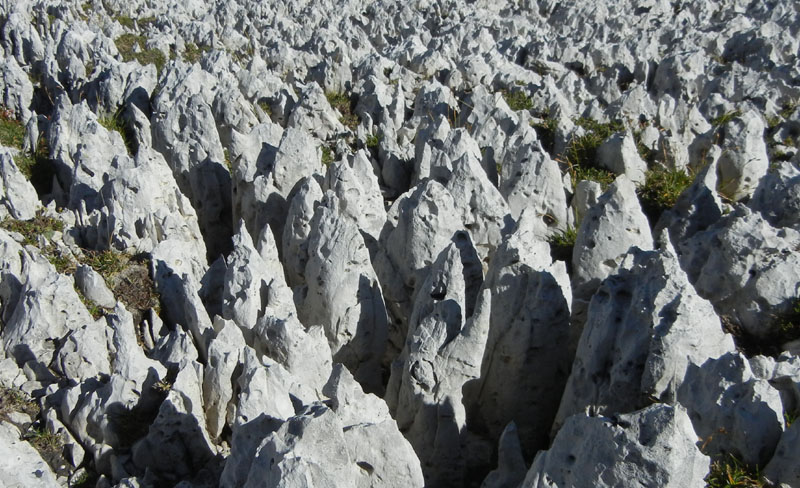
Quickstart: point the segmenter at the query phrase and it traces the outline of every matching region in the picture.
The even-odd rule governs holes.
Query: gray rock
[[[244,340],[252,346],[254,342],[252,330],[261,316],[268,312],[267,307],[274,313],[284,317],[296,313],[291,292],[284,281],[281,271],[275,275],[268,274],[269,266],[263,261],[246,229],[244,221],[240,221],[233,240],[234,248],[228,258],[224,284],[222,312],[224,318],[234,321],[244,333]]]
[[[779,162],[761,179],[755,191],[749,204],[750,208],[761,213],[764,218],[775,228],[790,227],[800,231],[800,170],[790,162]]]
[[[111,373],[111,363],[107,346],[106,322],[103,317],[95,321],[91,321],[74,330],[70,331],[67,336],[61,339],[62,344],[53,358],[53,365],[54,369],[68,379],[79,383],[90,378],[104,377]]]
[[[308,238],[311,232],[310,224],[315,212],[315,208],[323,198],[322,188],[313,177],[307,177],[297,183],[296,190],[289,206],[283,232],[282,247],[283,259],[287,283],[294,287],[305,284],[305,270],[308,257]]]
[[[205,361],[208,344],[214,333],[213,325],[198,294],[201,281],[206,269],[203,256],[189,254],[192,248],[192,244],[174,239],[168,239],[159,243],[152,252],[151,273],[156,286],[167,322],[181,326],[190,332],[197,346],[201,359]]]
[[[4,486],[10,488],[22,488],[32,486],[59,486],[55,474],[32,445],[21,439],[21,433],[16,427],[7,422],[0,422],[0,482]]]
[[[625,132],[614,135],[602,143],[597,150],[597,162],[600,166],[605,168],[616,174],[625,174],[632,183],[639,185],[645,183],[645,173],[647,170],[647,165],[640,157],[631,132]]]
[[[800,423],[795,422],[783,432],[778,445],[772,458],[763,471],[764,477],[777,486],[796,486],[800,481],[800,469],[796,461],[797,450],[800,445]]]
[[[337,364],[322,392],[334,402],[331,407],[336,413],[342,423],[344,436],[350,458],[359,468],[356,485],[365,487],[374,486],[423,486],[424,482],[419,462],[411,446],[398,429],[397,425],[391,417],[387,406],[380,398],[363,392],[361,387],[343,365]]]
[[[783,431],[783,409],[779,392],[767,380],[755,378],[746,359],[741,354],[729,353],[716,359],[711,359],[700,365],[693,365],[688,368],[686,376],[678,392],[678,400],[687,410],[697,436],[701,439],[703,452],[713,457],[729,453],[748,465],[764,465],[771,459]]]
[[[132,162],[128,156],[128,151],[120,134],[116,131],[106,129],[100,122],[98,116],[91,112],[86,102],[72,106],[65,96],[57,99],[57,105],[48,130],[48,141],[51,158],[56,161],[57,178],[68,192],[67,205],[73,209],[84,207],[89,211],[100,208],[103,204],[100,192],[107,178],[115,176],[116,168],[131,166]],[[111,161],[117,159],[117,165],[112,167]]]
[[[119,303],[113,313],[106,318],[112,331],[108,349],[113,352],[112,372],[107,382],[103,383],[93,379],[88,379],[77,385],[67,389],[60,404],[60,419],[70,430],[93,458],[97,472],[111,476],[115,461],[114,448],[129,446],[141,435],[142,420],[155,413],[161,400],[154,385],[167,379],[167,370],[158,362],[147,358],[137,342],[132,317]]]
[[[735,350],[731,336],[725,334],[711,304],[697,295],[680,266],[674,252],[668,244],[663,243],[660,251],[633,251],[623,261],[616,273],[605,279],[590,303],[588,314],[556,420],[558,426],[570,415],[588,410],[603,415],[629,412],[653,400],[674,404],[688,369]]]
[[[101,192],[104,204],[101,210],[104,226],[97,234],[97,246],[103,248],[110,245],[118,249],[136,253],[153,251],[160,242],[170,239],[183,241],[187,255],[203,257],[206,253],[206,247],[201,235],[197,215],[188,198],[182,194],[164,157],[153,149],[141,146],[136,154],[133,165],[119,168],[118,172],[103,185]]]
[[[440,253],[427,278],[420,288],[410,320],[408,333],[402,353],[392,364],[390,378],[385,398],[401,430],[414,447],[420,459],[427,484],[462,481],[466,450],[461,447],[465,440],[466,413],[462,400],[462,388],[466,382],[478,378],[489,327],[490,308],[489,292],[485,290],[477,300],[475,310],[471,316],[467,315],[467,294],[470,287],[462,258],[455,242]]]
[[[377,255],[374,261],[374,268],[380,280],[384,298],[392,317],[389,334],[390,346],[395,355],[403,348],[416,289],[423,283],[429,271],[429,267],[443,249],[448,246],[453,235],[462,226],[452,196],[440,183],[429,180],[405,194],[395,201],[387,215],[387,223],[382,231]]]
[[[16,303],[4,303],[5,313],[9,314],[5,322],[2,335],[4,349],[7,356],[12,357],[21,365],[30,360],[35,360],[46,366],[50,364],[56,351],[56,342],[85,325],[95,323],[78,296],[69,277],[59,274],[47,260],[36,252],[31,255],[26,249],[22,254],[20,278],[22,282],[16,297]]]
[[[204,370],[203,385],[203,401],[209,436],[215,440],[221,434],[229,412],[233,410],[234,384],[238,378],[236,374],[242,359],[242,351],[246,346],[243,335],[235,323],[218,318],[215,322],[215,329],[219,330],[209,346],[208,363]]]
[[[713,160],[708,165],[698,173],[693,182],[679,197],[673,208],[665,211],[660,218],[655,228],[656,234],[663,229],[668,230],[671,241],[675,247],[680,247],[683,242],[719,221],[723,214],[723,204],[716,190],[717,184],[717,161]]]
[[[233,426],[232,431],[231,450],[230,454],[225,460],[225,465],[219,481],[219,486],[223,488],[235,488],[243,486],[247,479],[253,461],[261,443],[269,434],[277,430],[284,421],[269,417],[262,413],[260,416],[244,424]]]
[[[494,444],[511,421],[518,428],[524,452],[531,458],[536,451],[547,447],[551,427],[572,363],[577,334],[570,329],[570,308],[571,294],[566,267],[563,262],[552,263],[549,246],[537,232],[546,224],[539,222],[536,210],[526,210],[515,233],[507,238],[497,250],[489,268],[483,287],[491,296],[491,310],[489,330],[479,379],[465,389],[469,425],[474,431],[485,433]]]
[[[752,335],[762,338],[774,333],[778,325],[774,317],[789,311],[796,299],[799,280],[796,272],[799,258],[794,251],[800,243],[800,233],[790,228],[773,228],[759,213],[754,213],[746,207],[739,207],[736,211],[705,231],[698,233],[677,248],[681,253],[681,264],[700,295],[712,302],[720,315],[725,315]]]
[[[229,237],[231,233],[231,177],[224,164],[225,158],[211,107],[202,94],[180,93],[180,89],[190,90],[184,86],[178,86],[169,91],[165,86],[157,97],[151,120],[153,135],[153,147],[163,154],[181,191],[190,201],[197,212],[199,225],[210,257],[215,257],[221,252],[229,248]],[[165,104],[170,98],[171,104]]]
[[[526,488],[578,486],[617,487],[652,486],[677,487],[704,487],[704,479],[709,469],[709,459],[695,446],[696,438],[688,417],[680,407],[657,404],[632,413],[608,417],[592,417],[581,414],[570,417],[556,436],[550,449],[537,455],[521,486]]]
[[[321,139],[325,140],[345,133],[347,129],[339,120],[340,115],[330,106],[323,91],[317,83],[311,82],[302,87],[302,92],[299,100],[288,119],[287,126],[291,128],[300,129]]]
[[[149,427],[147,435],[133,446],[132,451],[133,462],[142,472],[146,469],[155,478],[164,482],[170,482],[197,477],[201,480],[204,471],[213,471],[215,449],[205,428],[206,420],[203,413],[201,383],[202,367],[199,363],[194,363],[179,372],[164,401],[160,406],[156,418]]]
[[[722,147],[722,154],[718,162],[718,179],[717,188],[720,193],[735,201],[751,196],[761,178],[765,175],[769,165],[766,147],[763,137],[765,127],[761,116],[754,111],[748,111],[730,122],[724,127],[725,137]]]
[[[264,363],[251,348],[247,347],[240,352],[240,359],[242,366],[242,370],[237,382],[239,393],[235,407],[231,413],[231,426],[242,426],[256,419],[262,415],[284,421],[295,414],[291,395],[304,399],[310,402],[315,400],[315,392],[308,390],[307,386],[300,384],[281,365],[268,360]]]
[[[351,460],[342,430],[343,428],[335,413],[322,404],[318,403],[309,406],[286,422],[276,431],[268,435],[261,443],[252,464],[244,487],[249,488],[264,486],[274,487],[281,486],[302,486],[308,483],[318,486],[332,487],[337,486],[357,486],[358,468]]]
[[[541,147],[537,140],[508,150],[502,166],[500,192],[508,202],[513,219],[518,219],[521,213],[528,208],[534,209],[547,226],[551,228],[552,232],[563,231],[574,225],[573,215],[568,206],[561,172],[557,164]]]
[[[109,289],[102,276],[94,270],[91,266],[85,265],[79,265],[74,272],[74,279],[79,291],[89,300],[101,307],[109,309],[114,308],[116,301],[113,292]]]
[[[4,148],[0,153],[0,212],[18,220],[28,220],[33,218],[40,207],[37,193],[33,186],[21,172],[14,159],[14,153]]]
[[[6,57],[0,65],[0,101],[5,109],[11,111],[16,119],[23,121],[27,121],[31,115],[31,104],[34,90],[31,81],[28,76],[13,57]]]
[[[648,221],[642,212],[635,191],[635,186],[623,175],[618,177],[615,181],[586,214],[581,222],[572,255],[573,275],[573,319],[582,323],[588,302],[602,280],[613,273],[624,255],[634,246],[644,250],[652,249],[652,238]]]
[[[259,354],[270,358],[285,367],[291,374],[297,378],[299,383],[310,390],[319,393],[330,375],[332,362],[330,347],[322,326],[313,326],[306,329],[294,315],[283,317],[266,314],[258,320],[254,332],[254,347]]]
[[[356,379],[370,392],[379,392],[383,389],[380,365],[386,348],[388,331],[387,314],[380,287],[370,261],[369,254],[356,223],[343,208],[344,203],[329,191],[315,211],[307,244],[308,256],[304,274],[306,284],[298,301],[298,318],[306,325],[322,325],[332,352],[334,361],[342,363],[352,371]]]
[[[296,183],[303,178],[312,174],[321,167],[316,149],[317,143],[304,129],[288,128],[283,134],[278,147],[264,147],[256,160],[254,169],[252,162],[241,168],[236,170],[236,190],[235,207],[245,221],[250,233],[256,235],[263,226],[269,224],[278,242],[282,239],[289,204],[287,200]]]
[[[574,211],[575,217],[575,221],[578,223],[582,222],[586,214],[598,201],[603,192],[600,183],[590,180],[582,180],[577,183],[570,207]]]
[[[323,190],[332,190],[340,201],[339,207],[341,212],[352,220],[356,222],[360,231],[370,237],[372,241],[377,242],[381,231],[386,221],[386,214],[377,178],[365,151],[361,150],[354,155],[349,162],[339,161],[331,164],[326,172]]]
[[[498,451],[498,467],[487,475],[481,485],[481,488],[514,488],[519,487],[525,478],[527,470],[526,464],[524,460],[516,426],[512,420],[506,427],[500,437]]]

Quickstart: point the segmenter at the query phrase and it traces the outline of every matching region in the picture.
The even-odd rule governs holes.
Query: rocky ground
[[[0,0],[0,340],[0,485],[110,487],[642,487],[800,486],[800,330],[800,6],[795,2],[623,0],[618,2],[532,0],[417,1]]]

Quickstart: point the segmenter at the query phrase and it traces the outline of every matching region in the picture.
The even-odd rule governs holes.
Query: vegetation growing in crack
[[[740,116],[742,113],[739,109],[735,110],[729,111],[711,120],[711,126],[718,127],[723,126],[735,118]]]
[[[120,134],[125,144],[128,154],[133,155],[138,151],[138,146],[135,133],[129,129],[123,118],[123,109],[122,107],[113,114],[103,116],[98,119],[98,122],[105,128],[110,131],[115,131]]]
[[[338,110],[341,115],[339,121],[346,127],[354,131],[358,126],[359,122],[359,118],[353,111],[353,102],[346,93],[340,92],[326,92],[326,97],[329,103],[334,109]]]
[[[550,244],[551,256],[553,260],[560,260],[569,263],[571,262],[573,249],[577,238],[577,228],[570,226],[565,230],[559,232],[548,237],[548,243]]]
[[[166,63],[166,56],[158,48],[146,49],[146,37],[132,33],[126,33],[119,36],[115,41],[116,46],[124,62],[136,61],[143,65],[154,64],[159,75]]]
[[[539,121],[532,120],[530,123],[536,132],[543,149],[551,155],[553,154],[555,142],[555,137],[558,125],[558,120],[555,118],[551,118],[546,114],[542,114]]]
[[[0,108],[0,143],[4,146],[22,149],[25,135],[25,128],[21,121],[18,121],[11,110],[6,108]]]
[[[209,51],[211,47],[205,46],[198,46],[193,43],[186,43],[183,55],[183,59],[189,63],[194,63],[199,61],[203,54]]]
[[[323,165],[327,167],[334,161],[335,155],[334,150],[330,147],[324,144],[321,148],[322,153],[321,157],[321,161]]]
[[[732,455],[727,455],[721,459],[714,461],[711,465],[710,471],[705,479],[707,488],[760,488],[769,486],[761,475],[759,468],[752,469]]]
[[[533,107],[532,99],[523,91],[519,89],[512,90],[504,90],[501,92],[503,97],[511,110],[515,111],[524,110],[531,110]]]
[[[693,181],[691,176],[680,170],[673,170],[660,167],[647,171],[645,183],[636,190],[643,210],[652,225],[656,223],[664,211],[673,207],[680,195]]]
[[[615,175],[611,172],[596,166],[597,150],[602,143],[613,134],[625,130],[621,122],[600,123],[591,119],[581,117],[575,120],[576,125],[584,129],[584,134],[571,139],[566,149],[565,160],[567,168],[571,176],[573,187],[581,180],[591,180],[599,182],[604,190],[614,181]]]

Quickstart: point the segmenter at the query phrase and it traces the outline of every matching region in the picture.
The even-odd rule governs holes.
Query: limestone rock
[[[462,451],[466,414],[462,401],[462,388],[465,383],[478,377],[489,328],[490,304],[486,290],[477,299],[475,309],[471,316],[467,315],[467,294],[470,289],[467,279],[474,279],[464,273],[469,263],[467,252],[464,258],[455,242],[441,252],[419,292],[409,324],[409,329],[402,354],[392,363],[391,374],[385,398],[400,428],[414,447],[420,459],[427,484],[441,483],[448,479],[458,482],[462,473],[466,450]]]
[[[268,435],[261,443],[252,464],[244,487],[249,488],[260,486],[299,486],[309,483],[315,486],[357,486],[358,467],[353,463],[349,455],[342,430],[342,425],[333,411],[321,404],[317,403],[309,406],[295,416],[289,419],[276,431]]]
[[[353,371],[355,378],[369,391],[382,391],[381,363],[386,348],[388,331],[387,314],[379,283],[371,265],[369,254],[355,221],[342,208],[345,204],[329,191],[316,209],[310,225],[311,231],[308,240],[308,257],[304,274],[306,281],[298,306],[298,318],[308,326],[317,324],[323,326],[335,361],[342,363]]]
[[[517,429],[514,423],[510,422],[503,431],[500,437],[498,452],[498,467],[488,474],[481,485],[481,488],[514,488],[520,486],[525,478],[527,471],[521,448]]]
[[[113,294],[106,284],[102,276],[87,265],[80,265],[76,268],[74,276],[76,284],[81,293],[89,300],[101,307],[106,308],[112,308],[116,305],[116,300]]]
[[[333,401],[332,408],[342,422],[344,437],[351,460],[359,467],[357,486],[395,486],[399,484],[422,487],[424,483],[418,459],[411,446],[398,430],[397,425],[390,415],[387,405],[376,396],[364,393],[361,387],[343,365],[337,364],[334,368],[331,377],[322,392]]]
[[[649,224],[639,205],[634,186],[626,176],[619,176],[593,207],[586,214],[581,222],[572,255],[573,275],[573,314],[580,321],[584,320],[583,315],[587,303],[602,280],[613,273],[621,259],[634,246],[644,250],[649,250],[653,247]]]
[[[552,263],[548,244],[535,232],[545,226],[533,208],[524,212],[517,230],[501,244],[493,258],[483,286],[491,295],[491,310],[489,331],[479,379],[465,389],[469,425],[473,430],[485,432],[491,441],[495,443],[510,421],[515,424],[525,453],[530,457],[538,450],[548,446],[550,428],[572,364],[576,335],[570,328],[570,308],[571,294],[567,272],[563,262]]]
[[[753,111],[749,111],[729,122],[725,127],[725,138],[717,168],[718,174],[717,190],[732,200],[737,201],[752,195],[761,177],[765,175],[769,165],[765,142],[763,138],[764,124],[760,115]]]
[[[197,215],[188,198],[182,194],[163,156],[151,148],[139,147],[133,165],[120,168],[115,177],[108,180],[103,186],[101,192],[104,204],[101,212],[105,222],[104,228],[97,234],[97,246],[102,248],[110,244],[117,249],[135,252],[152,252],[160,242],[170,239],[182,240],[185,244],[187,253],[193,256],[205,256],[206,248],[201,236]]]
[[[676,248],[681,246],[683,242],[719,221],[723,214],[723,204],[716,190],[717,182],[717,161],[715,160],[697,174],[693,182],[679,197],[673,208],[664,211],[655,228],[656,232],[667,229],[672,243]]]
[[[208,364],[204,370],[203,385],[203,401],[209,436],[213,439],[217,438],[221,433],[225,424],[228,413],[233,408],[234,384],[238,379],[236,375],[242,358],[242,351],[246,346],[243,335],[234,322],[221,320],[221,324],[215,323],[215,329],[220,329],[209,345]]]
[[[518,219],[524,209],[533,208],[553,231],[564,231],[574,224],[572,214],[568,207],[561,173],[556,162],[547,155],[537,141],[508,151],[511,156],[503,163],[500,191],[509,204],[513,218]]]
[[[597,150],[598,164],[616,174],[625,174],[632,183],[639,185],[645,183],[645,173],[647,170],[647,165],[641,158],[638,153],[637,148],[631,133],[627,132],[622,134],[615,134],[600,145]]]
[[[283,231],[282,250],[287,282],[292,286],[297,286],[305,283],[304,273],[308,257],[308,240],[311,230],[310,223],[314,215],[316,206],[322,200],[323,194],[321,187],[314,178],[306,177],[298,183],[288,209],[286,223]]]
[[[670,246],[663,244],[659,251],[634,251],[625,258],[616,273],[604,280],[591,302],[588,315],[556,420],[557,425],[573,414],[587,410],[603,415],[630,412],[653,400],[674,404],[688,369],[735,350],[731,337],[725,334],[711,304],[698,296],[689,282]]]
[[[0,482],[4,486],[10,488],[22,488],[30,486],[59,486],[54,472],[42,458],[32,445],[20,438],[20,431],[10,423],[3,421],[0,425]]]
[[[800,232],[790,228],[774,228],[759,214],[751,211],[745,207],[739,207],[736,211],[706,230],[697,234],[678,247],[681,253],[681,264],[700,295],[712,302],[720,315],[726,315],[752,335],[763,338],[773,333],[778,325],[773,317],[789,311],[796,298],[799,280],[796,272],[799,256],[793,251],[800,243]]]
[[[201,479],[213,472],[215,450],[205,428],[206,421],[203,413],[201,384],[202,366],[195,362],[179,372],[164,401],[158,409],[158,414],[149,428],[147,435],[133,446],[133,463],[141,470],[147,469],[156,479],[170,482],[197,477]]]
[[[356,222],[360,231],[368,236],[376,243],[380,236],[381,231],[386,221],[386,212],[384,208],[377,177],[374,173],[370,161],[364,151],[358,151],[350,162],[341,161],[332,163],[329,167],[325,177],[324,190],[333,190],[340,202],[340,208],[342,212]]]
[[[12,112],[15,118],[22,121],[26,121],[31,115],[31,104],[34,90],[30,79],[13,57],[6,57],[0,65],[0,101],[3,107]]]
[[[771,459],[783,431],[782,406],[780,395],[766,380],[755,378],[746,359],[741,354],[729,353],[716,359],[710,359],[703,364],[690,366],[678,393],[678,400],[687,410],[697,436],[701,439],[704,452],[712,456],[729,453],[748,465],[764,465]]]
[[[24,220],[32,219],[40,205],[36,191],[20,170],[15,161],[12,152],[4,149],[0,153],[0,206],[0,213],[7,214],[13,219]]]
[[[771,460],[764,469],[763,474],[770,482],[778,486],[793,486],[800,482],[800,471],[796,462],[796,455],[800,441],[800,424],[794,422],[782,435],[774,455]]]
[[[231,177],[224,165],[225,158],[211,107],[201,94],[188,94],[175,95],[171,104],[164,103],[169,92],[164,88],[157,99],[151,122],[153,133],[153,147],[163,154],[172,171],[178,186],[191,203],[197,213],[199,226],[205,241],[209,256],[214,257],[228,248],[231,231]],[[179,88],[174,88],[174,93],[178,93]]]
[[[387,215],[387,222],[381,234],[378,253],[374,261],[374,267],[381,283],[384,299],[392,316],[390,331],[390,344],[399,352],[405,340],[408,322],[417,288],[424,282],[430,266],[442,250],[448,246],[453,235],[462,226],[452,196],[440,183],[429,180],[402,196],[393,204]]]
[[[695,446],[696,438],[688,417],[680,407],[657,404],[629,414],[593,417],[580,414],[569,417],[556,436],[550,449],[537,455],[521,486],[526,488],[580,486],[615,487],[654,486],[674,487],[703,486],[709,467],[709,459]]]
[[[774,170],[770,170],[760,181],[749,204],[752,209],[761,213],[764,218],[775,228],[790,227],[800,231],[800,170],[789,162],[778,163]]]
[[[56,342],[85,325],[95,323],[74,290],[72,281],[69,277],[59,274],[47,260],[37,253],[33,254],[23,251],[21,263],[22,267],[20,277],[23,281],[16,297],[16,303],[3,304],[8,316],[4,326],[2,336],[5,353],[16,360],[20,365],[32,360],[39,362],[46,366],[52,361],[56,346]]]

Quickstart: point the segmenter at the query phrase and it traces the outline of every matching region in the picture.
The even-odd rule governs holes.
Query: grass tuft
[[[739,109],[733,110],[725,113],[711,120],[711,126],[718,127],[723,126],[735,118],[740,116],[742,113]]]
[[[367,148],[372,148],[377,149],[379,145],[380,140],[380,136],[376,135],[368,135],[365,142]]]
[[[670,170],[662,168],[650,170],[646,173],[646,182],[636,190],[644,212],[650,220],[651,224],[655,224],[662,213],[667,210],[673,207],[681,193],[693,182],[692,178],[684,172],[679,170]]]
[[[551,118],[545,115],[540,122],[531,121],[530,123],[536,132],[543,149],[552,155],[554,150],[555,140],[555,136],[558,125],[558,120],[555,118]]]
[[[533,102],[529,96],[521,90],[502,90],[502,95],[511,110],[515,111],[524,110],[531,110],[533,107]]]
[[[4,146],[10,147],[18,149],[22,149],[25,135],[25,128],[22,122],[17,120],[11,110],[6,108],[0,108],[0,143]]]
[[[321,150],[322,150],[321,162],[326,167],[333,163],[335,155],[333,150],[327,146],[322,146]]]
[[[40,213],[32,219],[24,221],[8,218],[3,221],[0,225],[4,229],[21,234],[23,237],[23,245],[29,245],[38,246],[38,238],[41,234],[48,239],[52,237],[55,232],[63,232],[64,227],[63,222],[58,219],[46,216]]]
[[[193,43],[185,43],[185,49],[183,55],[184,60],[189,63],[193,63],[198,62],[204,53],[211,49],[207,46],[198,46]]]
[[[582,117],[575,120],[576,125],[584,128],[586,132],[581,136],[573,137],[566,149],[566,163],[571,176],[573,187],[580,181],[585,179],[599,182],[604,190],[614,181],[615,175],[611,172],[601,168],[596,165],[597,150],[602,143],[613,134],[624,130],[624,125],[620,122],[602,123]]]
[[[330,105],[341,113],[340,122],[345,126],[354,131],[357,128],[360,121],[358,117],[353,111],[353,103],[347,94],[342,92],[327,92],[325,95]]]
[[[145,49],[145,36],[130,33],[126,33],[119,36],[115,41],[116,46],[125,63],[134,60],[143,65],[154,64],[159,75],[166,63],[166,56],[158,49]]]
[[[115,131],[120,134],[124,142],[129,155],[134,155],[138,149],[138,145],[136,141],[136,136],[134,132],[128,128],[123,119],[122,114],[122,107],[113,114],[104,116],[99,118],[98,121],[103,127],[110,131]]]
[[[58,452],[62,447],[61,438],[42,427],[40,428],[31,428],[23,435],[23,439],[28,441],[30,443],[40,452]]]
[[[577,228],[569,226],[566,230],[560,232],[549,237],[548,240],[551,250],[551,257],[556,260],[571,262],[573,249],[577,238]]]
[[[724,458],[713,462],[709,473],[705,479],[707,488],[763,488],[769,486],[763,478],[758,469],[752,470],[747,466],[732,455],[729,455]]]

